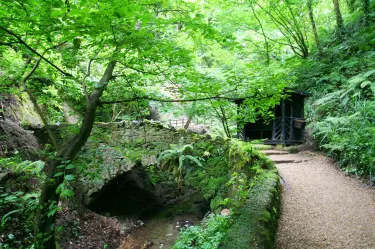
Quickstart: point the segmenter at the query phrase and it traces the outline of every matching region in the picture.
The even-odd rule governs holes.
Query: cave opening
[[[161,203],[153,186],[145,181],[146,177],[145,173],[138,168],[133,168],[133,169],[118,176],[109,181],[102,189],[93,196],[93,201],[89,204],[89,208],[95,212],[109,216],[128,217],[133,217],[137,218],[142,216],[146,216],[151,212],[157,211],[161,207]]]

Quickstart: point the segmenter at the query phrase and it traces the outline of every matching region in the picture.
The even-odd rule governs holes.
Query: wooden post
[[[290,119],[290,125],[289,140],[294,139],[294,129],[293,122],[294,118],[292,117],[294,117],[293,110],[293,106],[295,102],[293,101],[293,97],[292,100],[290,107],[291,105],[290,109],[291,107],[290,114],[291,112]],[[296,103],[298,104],[297,100]]]
[[[282,143],[285,144],[285,101],[283,98],[282,102],[282,106],[281,104],[282,109],[281,128],[282,126],[281,137]]]
[[[273,121],[273,125],[272,136],[272,140],[273,140],[277,139],[275,138],[276,134],[276,124],[277,120],[276,113],[276,107],[274,107],[274,117],[275,117]]]

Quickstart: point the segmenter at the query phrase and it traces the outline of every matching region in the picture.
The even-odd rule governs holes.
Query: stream
[[[174,217],[169,218],[165,217],[153,217],[145,220],[140,223],[138,227],[133,230],[126,238],[119,248],[120,249],[149,249],[166,248],[164,249],[172,248],[178,237],[181,228],[185,228],[198,223],[203,218],[194,214],[184,214],[182,215],[178,215]]]
[[[210,209],[209,202],[205,200],[201,194],[195,190],[187,190],[180,196],[175,194],[172,190],[161,185],[157,188],[144,183],[142,173],[135,169],[117,177],[108,183],[101,191],[97,193],[89,208],[95,212],[110,217],[114,217],[120,221],[123,225],[123,230],[126,237],[118,249],[143,249],[172,248],[178,237],[181,229],[194,225],[200,222]]]

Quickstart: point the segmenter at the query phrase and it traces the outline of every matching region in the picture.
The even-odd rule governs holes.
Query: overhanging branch
[[[100,104],[103,105],[108,104],[125,103],[132,102],[140,100],[147,100],[159,102],[170,103],[180,103],[193,102],[209,100],[215,99],[222,100],[228,100],[233,101],[237,99],[238,98],[219,96],[215,96],[199,98],[189,99],[163,99],[145,96],[140,96],[132,98],[122,100],[106,101],[101,101]]]
[[[64,75],[67,76],[71,77],[72,76],[71,74],[64,71],[57,66],[49,60],[46,58],[41,54],[31,47],[16,34],[9,30],[0,26],[0,30],[2,30],[15,38],[23,45],[28,49],[39,57],[57,70]]]

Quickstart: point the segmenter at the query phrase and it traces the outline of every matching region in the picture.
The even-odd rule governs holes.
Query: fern
[[[182,184],[183,170],[189,165],[185,162],[190,161],[197,165],[197,166],[201,167],[203,166],[199,160],[193,156],[186,153],[193,151],[193,145],[189,144],[184,144],[183,136],[180,140],[178,145],[174,148],[165,151],[160,154],[157,160],[160,167],[165,169],[172,173],[176,177],[178,184],[178,189],[180,192],[182,188]]]
[[[228,153],[230,162],[232,163],[234,169],[240,169],[244,167],[249,161],[249,157],[247,153],[242,147],[241,142],[235,140],[231,140],[229,146],[229,151]]]

